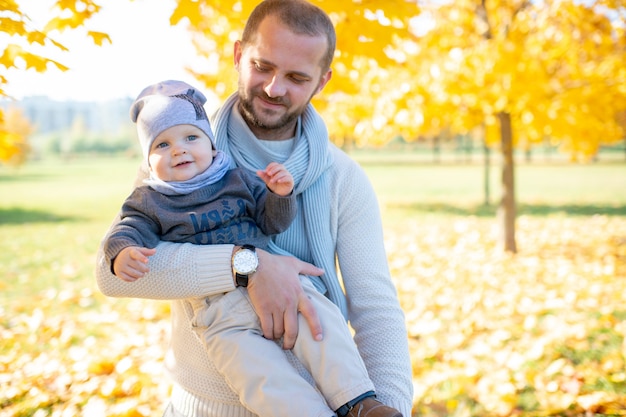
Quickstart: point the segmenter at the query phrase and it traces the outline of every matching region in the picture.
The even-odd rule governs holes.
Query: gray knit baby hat
[[[137,124],[138,138],[145,158],[147,161],[151,146],[155,138],[163,131],[173,126],[184,124],[194,125],[203,131],[211,140],[213,148],[215,149],[215,139],[205,110],[203,106],[207,98],[197,89],[182,81],[167,80],[146,87],[138,96],[130,108],[130,119]]]

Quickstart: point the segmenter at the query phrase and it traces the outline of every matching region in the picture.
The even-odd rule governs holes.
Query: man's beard
[[[287,108],[289,108],[290,103],[281,98],[272,98],[268,96],[262,91],[252,91],[248,94],[246,90],[240,86],[239,91],[239,108],[242,116],[251,129],[260,129],[268,131],[272,131],[279,130],[287,126],[293,125],[299,116],[303,113],[306,106],[284,114],[279,118],[273,122],[264,122],[254,108],[253,99],[258,97],[268,102],[278,104],[282,104]]]

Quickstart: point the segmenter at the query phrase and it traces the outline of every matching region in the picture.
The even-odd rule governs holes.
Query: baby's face
[[[205,171],[212,164],[214,153],[210,138],[200,129],[193,125],[184,124],[170,127],[159,134],[152,143],[148,158],[151,171],[160,179],[167,182],[176,181],[186,181]]]

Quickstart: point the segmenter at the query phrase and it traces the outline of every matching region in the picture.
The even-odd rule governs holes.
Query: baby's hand
[[[265,169],[257,171],[257,175],[262,179],[270,190],[276,194],[282,196],[287,196],[293,191],[294,183],[293,177],[287,169],[283,165],[276,162],[271,162]]]
[[[155,248],[151,249],[135,246],[123,248],[113,262],[113,271],[116,276],[127,282],[133,282],[142,277],[149,271],[148,265],[148,257],[153,255],[157,252]]]

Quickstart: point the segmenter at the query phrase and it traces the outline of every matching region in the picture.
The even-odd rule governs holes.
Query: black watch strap
[[[250,276],[237,273],[236,274],[236,282],[237,286],[246,287],[248,286],[249,278],[249,277]]]

